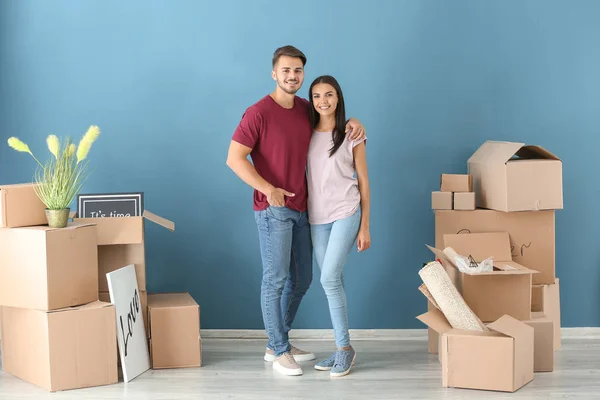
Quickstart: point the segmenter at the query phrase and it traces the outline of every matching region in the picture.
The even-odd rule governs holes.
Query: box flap
[[[533,328],[526,324],[514,318],[509,315],[504,315],[498,319],[494,322],[487,325],[489,329],[503,334],[510,337],[517,338],[527,334]]]
[[[443,334],[452,330],[453,329],[441,311],[434,309],[427,312],[416,317],[418,319],[426,325],[431,328],[439,334]]]
[[[516,153],[517,156],[522,159],[539,159],[560,160],[560,158],[543,148],[539,146],[533,145],[527,145],[518,150]]]
[[[149,211],[145,210],[144,211],[143,216],[147,219],[171,231],[175,231],[175,226],[174,222],[171,221],[157,215]]]
[[[512,156],[516,154],[519,149],[524,146],[525,143],[496,141],[486,141],[468,160],[469,164],[473,163],[484,164],[503,164],[510,160]]]
[[[451,247],[459,254],[465,256],[472,256],[478,263],[489,257],[493,257],[494,262],[505,261],[512,261],[510,242],[510,238],[508,232],[494,232],[492,233],[478,233],[456,234],[447,234],[443,235],[444,239],[444,247]]]

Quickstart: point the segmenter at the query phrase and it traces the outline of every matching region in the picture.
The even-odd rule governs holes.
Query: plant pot
[[[54,210],[46,209],[45,212],[49,227],[54,228],[63,228],[67,226],[70,212],[70,207],[65,209],[58,210]]]

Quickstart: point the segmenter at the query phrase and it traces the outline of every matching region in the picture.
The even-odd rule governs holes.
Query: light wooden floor
[[[163,399],[329,399],[485,399],[537,399],[576,398],[587,399],[600,398],[600,339],[565,339],[561,350],[556,352],[555,372],[536,374],[533,382],[514,393],[506,393],[456,389],[441,388],[440,367],[436,357],[427,354],[425,340],[402,340],[384,341],[362,340],[353,343],[358,355],[357,362],[350,375],[343,378],[330,379],[327,373],[313,370],[313,362],[303,362],[304,375],[299,377],[285,377],[272,370],[271,364],[262,360],[265,342],[261,340],[241,340],[203,339],[203,368],[148,371],[130,383],[60,392],[52,394],[4,373],[0,372],[0,399]],[[332,349],[331,340],[293,341],[299,347],[316,352],[318,359],[327,356]]]

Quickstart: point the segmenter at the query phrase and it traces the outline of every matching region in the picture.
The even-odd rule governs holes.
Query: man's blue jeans
[[[288,334],[301,301],[312,281],[312,246],[307,212],[300,212],[284,207],[275,207],[271,206],[264,210],[255,212],[255,217],[258,228],[262,262],[263,266],[263,275],[261,289],[261,305],[264,323],[268,338],[268,347],[272,349],[276,357],[291,350]]]

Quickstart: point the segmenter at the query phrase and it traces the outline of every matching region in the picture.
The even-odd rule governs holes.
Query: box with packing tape
[[[434,305],[433,309],[416,317],[422,322],[440,335],[440,359],[442,366],[442,387],[449,387],[514,392],[534,379],[534,328],[508,315],[503,315],[492,323],[484,325],[469,308],[453,285],[444,269],[439,262],[434,261],[425,265],[419,273],[426,287],[420,289],[430,299],[430,303]]]

